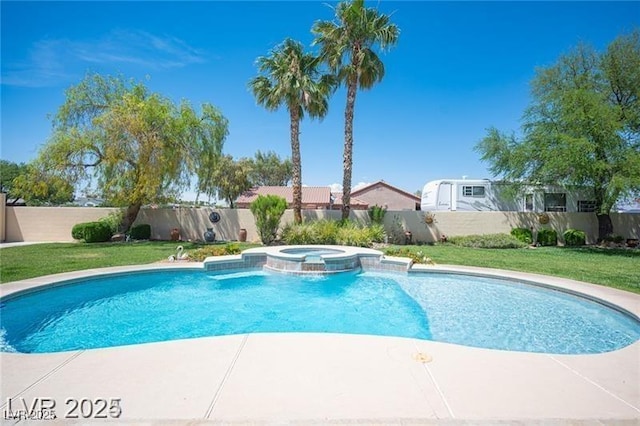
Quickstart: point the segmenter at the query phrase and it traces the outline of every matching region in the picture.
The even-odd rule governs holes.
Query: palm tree
[[[384,65],[373,49],[377,46],[384,50],[396,44],[399,36],[399,28],[391,23],[388,15],[380,14],[375,8],[366,8],[363,0],[353,0],[340,3],[335,7],[335,21],[317,21],[313,26],[312,31],[316,37],[313,44],[321,47],[320,57],[337,77],[340,83],[345,83],[347,90],[347,99],[345,111],[345,134],[343,164],[343,196],[342,219],[348,219],[350,211],[350,201],[353,155],[353,121],[357,89],[369,89],[376,83],[381,81],[385,73]]]
[[[256,63],[261,74],[250,81],[250,87],[259,104],[272,111],[277,110],[281,105],[285,105],[289,112],[290,118],[290,130],[291,144],[294,222],[302,223],[301,206],[302,202],[301,159],[299,137],[299,125],[306,111],[310,117],[322,119],[328,111],[328,97],[335,87],[335,78],[331,75],[321,75],[318,67],[320,63],[319,58],[305,52],[301,43],[288,38],[271,51],[269,56],[258,58]]]

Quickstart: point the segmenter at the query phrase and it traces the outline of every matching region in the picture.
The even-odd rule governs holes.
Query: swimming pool
[[[248,272],[213,274],[201,271],[159,271],[134,273],[88,279],[3,300],[0,310],[0,343],[3,351],[42,353],[96,348],[209,336],[267,332],[315,332],[383,335],[432,340],[493,349],[566,354],[600,353],[619,349],[640,339],[640,323],[634,318],[596,302],[561,292],[510,281],[453,274],[396,274],[376,272],[352,272],[324,275],[288,275],[254,270]]]

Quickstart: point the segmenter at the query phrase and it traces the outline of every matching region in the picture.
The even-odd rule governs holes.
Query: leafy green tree
[[[276,239],[281,218],[287,207],[287,203],[285,199],[276,195],[260,195],[250,206],[251,211],[255,217],[257,230],[264,245],[268,245]]]
[[[151,92],[141,83],[93,74],[66,91],[66,100],[59,109],[53,123],[53,135],[40,152],[37,162],[45,170],[73,184],[95,179],[99,190],[110,205],[128,207],[123,222],[123,231],[127,231],[135,220],[142,204],[159,203],[174,197],[190,185],[191,176],[196,173],[201,180],[207,177],[204,169],[211,168],[223,145],[227,123],[214,106],[204,104],[199,115],[185,100],[178,106],[159,94]]]
[[[345,133],[343,163],[343,195],[342,220],[349,219],[353,158],[353,128],[354,112],[357,90],[369,89],[384,77],[385,69],[383,63],[375,51],[378,46],[383,51],[395,45],[399,36],[399,28],[390,22],[389,16],[379,13],[376,9],[365,7],[364,0],[341,1],[335,8],[335,21],[317,21],[313,26],[312,31],[316,37],[313,43],[320,46],[321,50],[320,56],[347,89],[347,98],[345,112]]]
[[[302,199],[302,179],[300,145],[299,139],[300,129],[300,121],[304,118],[305,111],[311,118],[323,118],[328,110],[328,97],[335,87],[333,76],[327,75],[321,75],[318,68],[319,59],[304,51],[302,44],[291,39],[287,39],[271,51],[269,56],[257,58],[258,71],[262,74],[249,81],[250,88],[256,98],[258,103],[269,110],[275,111],[281,106],[285,106],[289,112],[290,120],[291,150],[293,193],[294,223],[301,223],[302,219],[301,211]]]
[[[269,151],[265,153],[258,150],[253,158],[247,160],[249,167],[249,180],[253,186],[285,186],[292,180],[292,163],[288,158],[283,160],[273,151]]]
[[[7,194],[7,199],[15,201],[22,196],[14,191],[13,182],[18,176],[27,172],[27,166],[23,163],[16,163],[5,160],[0,160],[0,191]]]
[[[235,207],[234,202],[241,194],[252,187],[248,177],[248,172],[249,166],[246,161],[235,161],[231,155],[223,155],[219,160],[217,168],[213,171],[211,189],[217,192],[217,195],[228,202],[231,208]],[[211,196],[216,195],[213,193],[206,193]]]
[[[491,164],[490,170],[495,176],[500,175],[508,181],[523,181],[544,184],[560,184],[570,187],[575,186],[588,189],[597,207],[596,214],[599,226],[599,240],[614,232],[609,214],[616,201],[640,190],[640,33],[636,31],[630,34],[620,36],[610,44],[604,53],[599,53],[590,47],[581,45],[559,59],[556,64],[538,70],[532,84],[532,102],[524,114],[523,134],[521,138],[503,133],[492,127],[476,147],[483,160]]]
[[[42,168],[40,164],[34,162],[26,166],[26,171],[16,177],[13,181],[13,193],[24,199],[28,205],[58,205],[74,201],[74,187],[62,177],[50,173],[45,169]]]

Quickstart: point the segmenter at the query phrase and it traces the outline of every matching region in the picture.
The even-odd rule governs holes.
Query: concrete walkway
[[[117,421],[157,421],[164,419],[195,422],[248,423],[301,423],[352,422],[385,424],[445,422],[450,423],[504,422],[565,423],[576,420],[593,424],[640,424],[640,341],[617,351],[592,355],[553,355],[491,350],[414,339],[341,334],[267,333],[216,337],[47,354],[0,353],[0,415],[42,402],[51,407],[59,420],[80,412],[72,410],[74,403],[85,400],[85,412],[94,404],[90,418],[95,418],[99,407],[115,403],[121,410]],[[498,274],[542,282],[585,294],[620,306],[636,316],[640,315],[640,295],[604,287],[537,275],[482,269],[437,266],[432,270],[473,273]],[[104,269],[63,274],[2,285],[0,293],[6,295],[19,290],[82,275],[103,273]],[[109,418],[108,410],[100,413]]]
[[[113,348],[38,355],[3,353],[0,357],[2,369],[2,413],[7,411],[7,398],[11,398],[13,411],[24,401],[31,404],[39,398],[52,398],[57,417],[63,419],[72,406],[67,400],[119,398],[121,410],[120,420],[198,419],[225,422],[371,421],[381,423],[440,419],[491,420],[590,419],[639,421],[640,417],[640,342],[612,353],[577,356],[536,354],[481,349],[413,339],[332,334],[255,334],[184,340]]]

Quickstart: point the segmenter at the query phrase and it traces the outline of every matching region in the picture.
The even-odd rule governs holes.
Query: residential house
[[[336,194],[332,194],[330,187],[318,187],[302,186],[302,209],[341,210],[341,196],[336,198]],[[251,203],[261,195],[276,195],[284,198],[287,202],[289,208],[293,208],[293,188],[281,186],[263,186],[250,189],[237,198],[235,205],[238,208],[249,208]],[[358,199],[351,199],[351,209],[367,210],[368,204]]]
[[[383,179],[376,182],[352,191],[351,195],[353,200],[354,197],[370,206],[378,205],[389,210],[420,210],[421,199],[417,196],[387,183]]]

